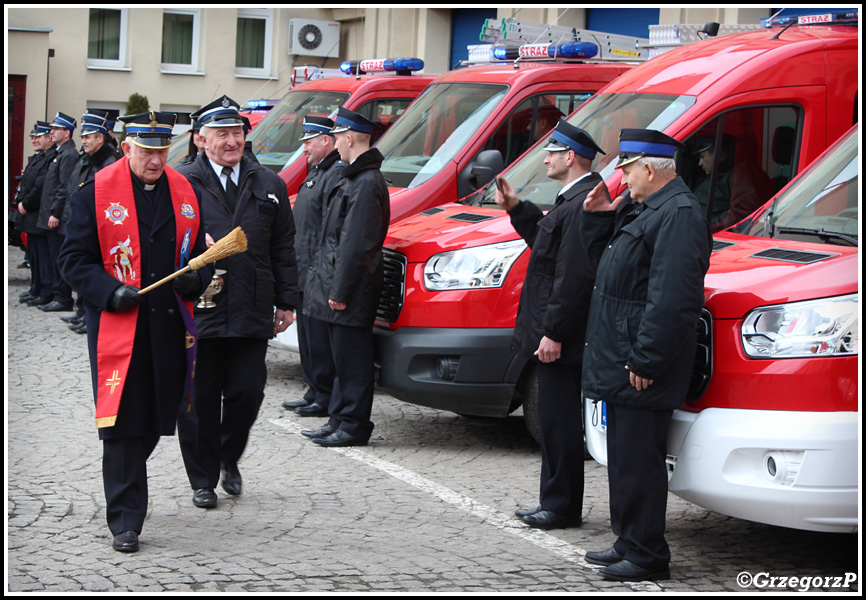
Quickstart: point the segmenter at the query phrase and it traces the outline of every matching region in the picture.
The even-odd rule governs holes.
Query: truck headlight
[[[427,289],[435,291],[502,287],[512,265],[527,246],[523,240],[514,241],[469,248],[437,254],[430,258],[424,266],[424,281]]]
[[[784,358],[847,355],[859,354],[859,332],[858,299],[856,294],[834,298],[777,305],[758,308],[748,314],[742,327],[742,337],[744,349],[747,355],[753,358]]]

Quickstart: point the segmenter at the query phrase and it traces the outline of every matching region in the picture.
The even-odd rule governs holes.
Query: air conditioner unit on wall
[[[291,19],[289,25],[289,55],[295,55],[329,57],[339,57],[340,32],[340,24],[336,22],[304,19]]]

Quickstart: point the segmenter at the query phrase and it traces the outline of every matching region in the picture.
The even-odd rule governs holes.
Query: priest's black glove
[[[112,311],[126,311],[131,309],[140,303],[144,300],[144,296],[139,294],[139,288],[128,285],[123,285],[115,290],[110,300],[109,305]]]
[[[198,296],[201,290],[201,281],[197,271],[188,271],[173,279],[173,284],[175,289],[180,296],[184,298],[193,298]]]

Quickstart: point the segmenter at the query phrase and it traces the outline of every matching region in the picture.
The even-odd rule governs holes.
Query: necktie
[[[234,210],[236,206],[237,189],[235,184],[232,180],[232,167],[224,167],[222,170],[222,174],[226,176],[225,198],[230,208]]]

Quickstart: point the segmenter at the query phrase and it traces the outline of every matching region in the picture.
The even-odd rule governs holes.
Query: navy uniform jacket
[[[524,355],[533,358],[543,335],[562,344],[560,363],[577,364],[582,359],[587,317],[596,268],[588,258],[581,242],[579,228],[583,213],[582,204],[586,196],[603,179],[596,173],[589,173],[558,197],[555,206],[545,215],[532,203],[522,202],[510,212],[512,225],[532,249],[520,299],[513,340],[514,347]]]
[[[360,327],[373,327],[384,279],[384,268],[382,248],[390,220],[390,202],[386,182],[380,171],[383,155],[373,147],[343,169],[343,178],[325,210],[316,268],[311,270],[304,296],[304,313],[310,317],[341,325]],[[347,303],[347,308],[341,311],[331,310],[328,300]]]
[[[186,379],[185,329],[173,285],[169,282],[147,293],[139,308],[132,358],[115,426],[99,429],[100,440],[139,436],[148,433],[173,435],[180,405],[184,398]],[[87,183],[72,196],[72,209],[59,261],[62,276],[85,300],[88,343],[95,396],[98,384],[95,365],[100,318],[103,311],[108,310],[111,296],[122,283],[104,269],[97,231],[97,219],[106,217],[95,213],[94,182]],[[134,174],[132,178],[139,223],[141,263],[140,285],[144,287],[174,272],[176,256],[176,225],[166,175],[157,182],[153,202],[148,197]],[[200,278],[200,288],[192,297],[197,298],[209,283],[213,273],[212,265],[197,270]],[[202,219],[198,234],[190,256],[198,256],[206,250]]]
[[[340,159],[339,153],[335,149],[311,169],[298,191],[293,210],[296,230],[295,247],[299,276],[299,289],[303,293],[309,270],[314,266],[322,227],[323,206],[328,204],[331,195],[340,182],[345,164]]]
[[[684,402],[692,371],[696,345],[696,327],[704,302],[704,277],[709,265],[712,241],[708,224],[696,198],[679,176],[641,203],[623,204],[617,214],[584,212],[582,236],[591,257],[601,253],[589,317],[583,366],[583,389],[585,397],[631,408],[665,410],[678,409]],[[653,384],[641,392],[631,386],[626,365],[639,376],[653,380]]]

